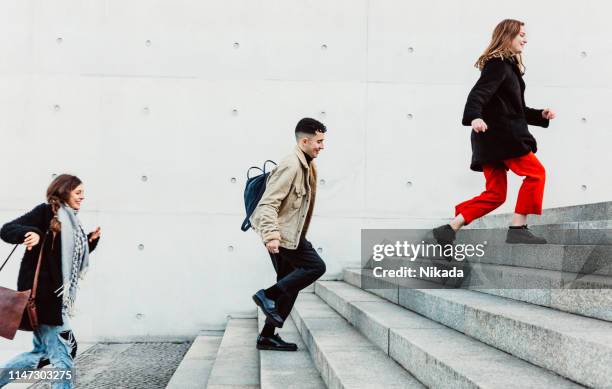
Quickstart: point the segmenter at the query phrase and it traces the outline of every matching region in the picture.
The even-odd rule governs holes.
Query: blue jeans
[[[64,318],[64,324],[61,326],[40,325],[39,329],[34,332],[33,343],[34,347],[32,351],[23,353],[15,357],[0,367],[5,370],[0,371],[0,388],[9,383],[9,371],[6,369],[23,369],[34,370],[50,363],[57,369],[68,370],[73,368],[73,359],[76,352],[76,343],[67,318]],[[68,381],[53,383],[53,389],[73,389],[73,383]],[[74,370],[72,373],[74,379]]]

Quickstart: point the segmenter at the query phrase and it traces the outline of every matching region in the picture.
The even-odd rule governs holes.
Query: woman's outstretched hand
[[[101,228],[98,226],[91,234],[89,238],[89,242],[92,242],[98,239],[101,235]]]
[[[487,131],[488,127],[487,125],[482,119],[478,118],[476,119],[474,119],[471,123],[471,125],[473,129],[476,133],[483,132]]]
[[[547,108],[542,111],[542,117],[545,119],[550,120],[555,119],[556,115],[556,114],[552,109],[548,108]]]
[[[25,234],[25,238],[23,243],[27,248],[27,250],[30,250],[39,243],[40,239],[40,237],[37,233],[33,232],[29,232]]]

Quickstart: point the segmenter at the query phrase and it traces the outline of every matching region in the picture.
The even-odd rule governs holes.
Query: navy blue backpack
[[[249,219],[260,201],[265,191],[267,179],[270,173],[269,171],[266,171],[266,167],[269,162],[277,166],[275,162],[270,160],[266,160],[263,165],[263,169],[255,166],[248,169],[247,174],[247,180],[244,192],[244,200],[246,212],[246,217],[243,222],[241,227],[242,231],[246,231],[252,226]],[[257,169],[262,173],[258,175],[250,178],[250,173],[252,169]]]

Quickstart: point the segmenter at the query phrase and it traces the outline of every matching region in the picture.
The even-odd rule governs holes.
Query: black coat
[[[493,58],[486,62],[479,79],[469,94],[465,107],[462,121],[462,125],[471,125],[472,120],[479,118],[483,119],[488,127],[488,131],[479,133],[471,132],[472,155],[471,170],[482,171],[482,165],[496,163],[503,160],[522,156],[537,151],[536,141],[528,129],[528,124],[544,127],[548,127],[550,121],[542,117],[542,110],[526,107],[524,97],[525,85],[520,70],[513,59],[507,59]]]
[[[22,260],[18,276],[17,289],[21,291],[28,290],[32,288],[38,258],[45,233],[48,233],[44,247],[36,299],[36,303],[40,324],[53,325],[62,325],[62,298],[57,296],[55,291],[63,285],[61,258],[61,233],[54,234],[48,230],[53,214],[50,204],[40,204],[28,213],[4,225],[0,230],[0,238],[10,244],[21,244],[25,239],[25,233],[34,232],[40,236],[40,243],[31,250],[26,250]],[[90,252],[94,250],[99,240],[97,239],[90,243],[88,238]],[[28,315],[24,315],[22,323],[29,328]]]

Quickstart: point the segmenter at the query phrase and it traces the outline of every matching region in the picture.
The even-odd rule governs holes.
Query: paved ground
[[[76,362],[76,389],[139,389],[144,388],[148,389],[165,388],[177,367],[190,346],[189,342],[181,343],[126,343],[114,344],[100,343],[96,344],[77,357]],[[30,386],[31,389],[50,389],[50,384],[40,383]]]

